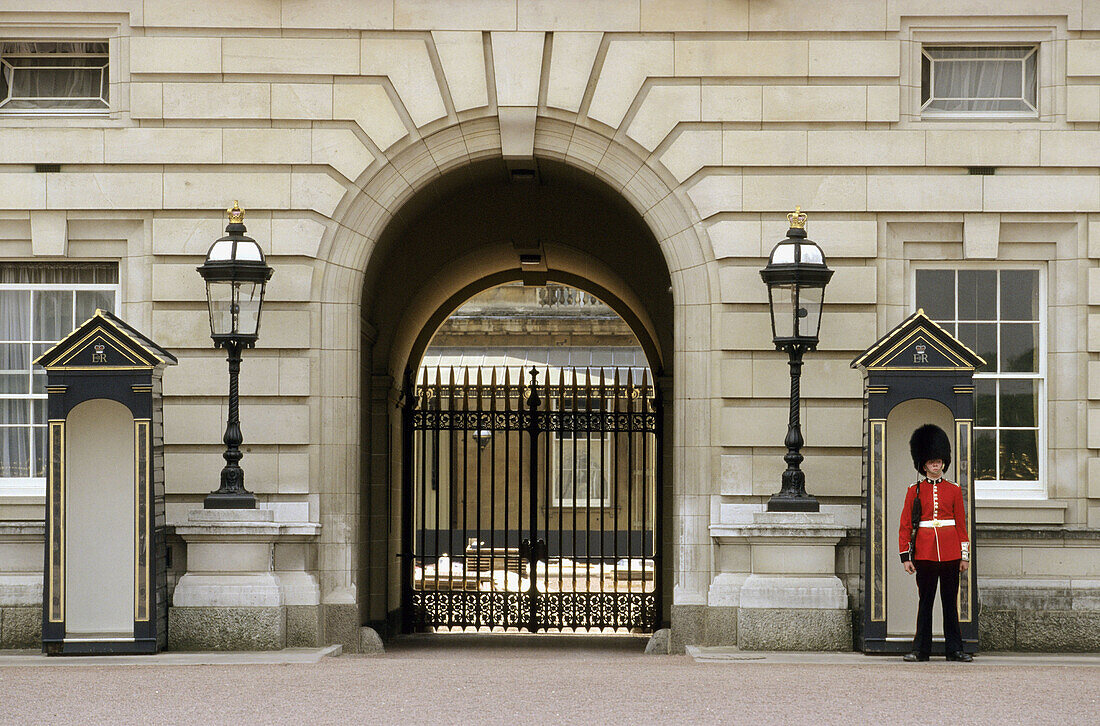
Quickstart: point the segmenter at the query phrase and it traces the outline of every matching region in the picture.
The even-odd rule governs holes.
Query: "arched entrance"
[[[379,568],[367,573],[370,590],[385,586],[388,629],[447,623],[519,626],[531,629],[575,627],[653,627],[669,618],[656,607],[662,599],[656,588],[668,581],[653,569],[669,560],[655,549],[668,519],[657,505],[667,498],[657,486],[668,463],[659,396],[671,396],[673,333],[672,282],[659,245],[640,215],[620,196],[596,178],[564,163],[539,159],[535,177],[516,177],[500,159],[476,163],[447,174],[410,199],[379,239],[366,270],[363,299],[363,325],[374,334],[363,341],[366,405],[370,409],[369,459],[375,466],[365,472],[363,512],[388,509],[388,519],[365,521],[365,560]],[[524,379],[455,386],[453,381],[412,381],[431,336],[456,307],[474,294],[510,280],[533,286],[562,282],[590,292],[613,308],[636,336],[648,364],[643,381],[625,373],[622,379],[525,372]],[[493,418],[493,407],[516,414],[498,441],[501,457],[510,452],[517,479],[503,484],[504,471],[486,481],[500,481],[500,493],[526,497],[509,526],[464,522],[462,539],[452,527],[427,527],[426,470],[452,451],[463,458],[462,470],[479,471],[468,459],[486,455],[467,440]],[[582,419],[583,437],[602,436],[606,453],[616,457],[622,502],[602,502],[612,519],[592,518],[591,502],[564,513],[555,489],[566,418],[572,435]],[[501,601],[456,594],[488,585],[466,577],[439,579],[439,558],[456,559],[456,551],[465,563],[489,557],[485,578],[500,556],[503,579],[517,579],[515,597],[501,589]],[[563,561],[570,569],[569,595],[550,605],[529,576],[530,598],[518,592],[520,574],[542,573],[544,589],[559,591]],[[427,576],[431,574],[431,601],[463,599],[476,613],[459,619],[453,606],[443,616],[424,619]],[[443,435],[439,409],[467,413],[460,428],[467,437],[455,437],[455,420],[448,414],[442,452],[433,449]],[[560,409],[576,407],[576,396],[598,403],[600,414],[563,417]],[[585,585],[573,588],[581,557],[585,560]],[[586,575],[600,569],[603,597]],[[365,622],[380,624],[382,612],[365,613]],[[571,521],[582,513],[595,529]],[[548,570],[557,568],[557,583],[547,583]],[[384,541],[374,533],[382,524],[389,535]],[[620,508],[621,532],[612,523]],[[614,430],[617,415],[623,419],[622,431]]]
[[[658,625],[662,579],[661,409],[647,357],[627,324],[597,297],[570,286],[553,283],[532,287],[518,282],[492,288],[467,300],[440,326],[407,387],[404,403],[402,581],[405,630],[472,628],[540,630],[652,630]]]

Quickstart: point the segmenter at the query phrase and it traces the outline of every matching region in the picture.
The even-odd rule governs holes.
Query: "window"
[[[1044,376],[1044,326],[1041,316],[1040,270],[1034,269],[917,269],[916,274],[916,303],[929,317],[955,335],[988,362],[975,376],[974,473],[977,494],[987,496],[1041,496],[1043,475],[1043,422],[1045,407]]]
[[[105,111],[109,109],[108,43],[104,42],[8,42],[0,44],[0,110],[22,112],[47,111],[51,113],[86,113],[90,111]]]
[[[46,409],[45,372],[32,366],[32,361],[91,316],[97,308],[115,311],[118,297],[118,272],[116,264],[80,264],[0,263],[0,492],[41,494],[46,463]]]
[[[553,460],[553,506],[564,507],[609,506],[611,493],[607,475],[611,470],[612,450],[615,446],[614,434],[597,431],[578,431],[564,430],[568,425],[568,417],[563,417],[563,430],[554,432],[551,443]],[[564,413],[571,411],[599,411],[599,403],[597,399],[586,400],[582,398],[575,401],[565,400],[559,409]],[[608,410],[612,410],[612,403],[608,401]],[[589,428],[599,428],[597,423]]]
[[[925,46],[922,51],[921,116],[1017,116],[1034,117],[1038,115],[1037,98],[1037,46]]]

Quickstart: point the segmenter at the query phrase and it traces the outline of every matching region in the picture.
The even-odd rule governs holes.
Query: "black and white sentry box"
[[[167,630],[161,382],[163,367],[177,363],[173,355],[109,312],[101,310],[35,361],[47,371],[48,415],[48,459],[45,526],[46,532],[42,633],[43,651],[49,655],[155,653],[164,647]]]
[[[922,424],[934,423],[944,430],[952,441],[952,463],[944,475],[962,488],[969,533],[973,541],[974,491],[972,469],[975,370],[985,365],[985,361],[950,333],[918,310],[855,359],[851,366],[862,371],[865,379],[862,555],[862,632],[859,638],[863,652],[896,653],[911,651],[915,631],[918,596],[914,578],[903,571],[898,552],[898,537],[901,514],[907,489],[919,476],[914,467],[908,443],[913,431]],[[965,652],[976,653],[978,642],[978,606],[975,587],[977,554],[971,549],[971,567],[960,579],[958,598],[959,619]],[[944,645],[941,610],[938,605],[934,608],[933,651],[943,654]]]

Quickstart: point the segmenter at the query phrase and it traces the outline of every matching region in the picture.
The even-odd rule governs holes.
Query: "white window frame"
[[[16,40],[8,39],[0,40],[0,51],[5,43],[19,42],[34,43],[59,42],[88,43],[99,42],[109,47],[106,53],[36,53],[24,52],[5,54],[0,52],[0,73],[15,72],[24,66],[14,65],[9,62],[9,58],[103,58],[102,66],[86,66],[100,71],[100,90],[106,83],[108,98],[101,96],[91,97],[12,97],[13,82],[8,84],[8,96],[0,99],[0,113],[7,115],[59,115],[100,116],[108,114],[111,109],[111,81],[110,44],[108,39],[95,39],[79,38],[73,39],[46,41],[38,39]],[[16,100],[61,101],[98,101],[102,107],[70,108],[49,107],[39,108],[9,108],[6,104]],[[40,70],[67,70],[73,67],[59,62],[57,66],[34,66]]]
[[[956,272],[972,270],[1025,270],[1038,272],[1038,329],[1037,372],[1032,374],[1018,373],[975,373],[975,379],[1031,379],[1037,381],[1038,387],[1037,433],[1038,479],[1034,482],[974,479],[975,499],[998,500],[1010,499],[1021,500],[1047,499],[1048,495],[1046,483],[1049,471],[1047,438],[1050,424],[1047,397],[1047,340],[1048,336],[1047,307],[1047,270],[1045,264],[1039,263],[993,261],[986,263],[970,263],[944,260],[936,262],[911,263],[909,278],[910,285],[909,298],[911,311],[916,311],[916,278],[918,270],[952,270]],[[1000,327],[1000,284],[997,285],[997,316],[995,323]],[[954,322],[958,324],[958,291],[956,278],[956,301]],[[996,429],[1012,428],[999,426],[999,396]]]
[[[923,66],[926,60],[930,64],[929,83],[929,98],[920,107],[921,118],[1013,119],[1035,119],[1039,117],[1040,77],[1039,44],[965,44],[923,43],[921,49],[921,97],[924,93],[923,79]],[[936,65],[954,62],[964,62],[995,63],[1018,62],[1021,66],[1021,85],[1019,97],[998,97],[938,98],[934,95],[936,70]],[[1009,100],[1020,101],[1028,106],[1030,110],[995,111],[949,110],[929,108],[936,100]],[[1027,54],[1019,58],[997,57],[960,60],[934,58],[929,49],[954,48],[963,49],[978,48],[1031,49]],[[1028,74],[1027,59],[1035,58],[1034,68],[1036,96],[1034,102],[1027,98]]]
[[[1059,53],[1059,41],[1065,40],[1067,29],[1063,18],[1040,24],[1038,18],[1024,19],[1017,17],[931,17],[911,16],[900,19],[899,36],[903,42],[903,61],[901,65],[902,113],[897,128],[917,128],[931,124],[941,128],[995,127],[1008,123],[1017,128],[1070,128],[1062,116],[1056,116],[1057,109],[1065,102],[1065,54],[1064,45]],[[1003,116],[949,115],[927,116],[921,114],[921,64],[924,46],[953,46],[1037,46],[1040,58],[1037,70],[1037,96],[1038,116]]]
[[[552,489],[551,506],[557,508],[581,508],[585,507],[606,508],[612,506],[610,473],[612,464],[612,450],[615,445],[615,431],[600,432],[596,431],[580,432],[587,435],[587,443],[583,444],[572,437],[572,432],[552,431],[549,439],[551,448],[551,470]],[[569,499],[562,499],[562,482],[559,473],[567,470],[561,466],[562,451],[574,446],[573,441],[577,441],[576,450],[586,449],[586,455],[596,451],[596,457],[589,457],[589,460],[599,460],[602,456],[603,498]],[[605,412],[613,412],[613,401],[609,400],[605,402]],[[551,398],[552,407],[557,411],[558,402],[557,398]],[[569,433],[571,438],[565,439],[561,433]],[[591,470],[590,466],[586,471],[586,476]]]
[[[114,298],[114,312],[119,310],[121,295],[121,282],[111,283],[0,283],[0,290],[14,290],[35,292],[58,291],[75,292],[85,290],[113,292]],[[19,496],[41,497],[45,495],[45,477],[0,477],[0,497]],[[0,394],[0,398],[15,398],[23,400],[44,400],[48,398],[48,394],[33,392],[33,378],[28,394]],[[31,462],[35,459],[34,440],[32,435],[30,455]],[[114,261],[94,260],[85,264],[108,264]],[[32,341],[32,360],[36,357],[33,346],[44,342]],[[74,325],[77,326],[86,321],[74,319]],[[34,365],[28,371],[28,376],[33,376]],[[119,265],[119,275],[121,280],[121,265]],[[81,264],[81,261],[71,261],[75,264]],[[30,311],[34,315],[33,304]]]

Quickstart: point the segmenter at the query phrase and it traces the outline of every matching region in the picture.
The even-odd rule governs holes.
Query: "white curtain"
[[[30,322],[30,291],[0,290],[0,342],[0,368],[0,477],[30,477],[30,399],[9,397],[4,394],[29,394]]]
[[[980,112],[1028,112],[1034,110],[1036,87],[1035,56],[1032,48],[1020,47],[984,47],[950,48],[926,48],[933,62],[931,103],[926,107],[935,110],[959,112],[963,111]]]
[[[0,48],[2,79],[0,83],[0,102],[5,109],[106,109],[108,100],[107,43],[25,43],[4,43]]]

